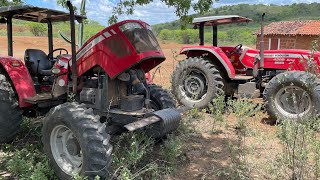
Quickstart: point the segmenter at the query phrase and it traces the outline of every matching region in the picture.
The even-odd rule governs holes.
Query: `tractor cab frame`
[[[248,23],[253,20],[248,18],[239,16],[237,15],[227,15],[225,16],[216,16],[204,17],[194,18],[192,23],[196,26],[194,27],[197,28],[199,27],[199,32],[200,46],[204,45],[204,30],[205,26],[212,26],[212,33],[213,31],[212,42],[213,46],[218,46],[218,27],[219,25],[223,25],[237,23],[241,23],[245,22]]]
[[[75,25],[74,21],[76,20],[81,24],[86,17],[85,16],[75,15],[73,9],[72,9],[71,13],[27,5],[17,5],[13,6],[0,7],[0,22],[7,25],[7,33],[8,57],[0,57],[0,63],[10,77],[19,99],[19,107],[29,107],[33,103],[28,102],[27,98],[53,100],[52,96],[36,95],[41,92],[42,86],[41,79],[46,79],[46,81],[54,81],[49,77],[53,75],[52,69],[54,64],[57,59],[53,57],[55,52],[58,51],[65,51],[67,55],[69,52],[63,48],[58,48],[54,49],[53,38],[53,23],[58,22],[70,22],[70,31],[71,36],[75,36]],[[24,57],[24,63],[18,59],[13,57],[14,55],[13,40],[13,19],[47,24],[48,30],[47,34],[48,40],[48,54],[39,49],[26,49]],[[72,48],[72,58],[75,63],[75,56],[76,52],[75,47],[75,37],[71,37],[72,41],[71,44]],[[75,66],[72,70],[72,74],[75,75]],[[48,91],[52,88],[47,87]]]
[[[52,23],[57,22],[63,22],[70,21],[70,14],[65,12],[44,8],[37,7],[28,5],[16,5],[14,6],[0,7],[0,19],[0,23],[7,24],[7,30],[8,52],[8,56],[13,56],[13,29],[12,20],[15,19],[33,22],[42,23],[46,23],[48,28],[48,34],[47,32],[48,40],[48,48],[49,46],[48,53],[53,51],[53,29]],[[75,15],[75,19],[76,19],[78,23],[82,23],[82,21],[87,18],[85,16]]]

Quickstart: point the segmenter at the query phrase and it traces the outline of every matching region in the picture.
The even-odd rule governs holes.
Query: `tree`
[[[57,0],[57,4],[60,5],[66,9],[68,9],[67,2],[67,0]],[[74,6],[75,13],[77,11],[77,7]],[[83,0],[81,1],[85,1],[87,0]]]
[[[5,0],[0,0],[0,7],[3,6],[7,6],[11,5],[20,4],[22,3],[22,0],[11,0],[13,1]]]
[[[189,17],[188,18],[188,13],[191,8],[200,14],[204,14],[206,12],[210,9],[213,2],[216,1],[220,1],[218,0],[199,0],[195,3],[190,0],[160,0],[163,2],[168,6],[170,7],[174,7],[176,15],[185,23],[189,22],[193,19]],[[116,7],[113,8],[113,12],[111,17],[109,18],[108,23],[111,24],[117,22],[119,14],[120,15],[125,14],[129,15],[134,13],[134,8],[138,5],[145,5],[149,4],[153,2],[153,0],[123,0],[118,3]]]

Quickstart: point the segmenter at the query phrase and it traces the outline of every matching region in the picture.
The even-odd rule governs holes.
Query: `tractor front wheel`
[[[266,105],[266,109],[269,115],[273,118],[279,121],[287,119],[296,120],[302,120],[314,117],[320,108],[318,100],[319,100],[319,93],[316,92],[315,88],[318,83],[319,85],[319,80],[317,80],[316,76],[310,73],[299,71],[291,71],[289,72],[281,73],[270,80],[265,89],[263,94]]]
[[[173,74],[172,81],[172,90],[178,101],[182,104],[186,106],[198,108],[205,108],[211,103],[214,98],[224,94],[224,84],[223,79],[219,71],[213,64],[206,60],[200,57],[192,57],[180,62],[177,66]]]
[[[87,109],[84,104],[70,103],[64,103],[66,104],[59,105],[51,109],[44,119],[42,132],[43,136],[42,140],[44,147],[44,152],[48,155],[51,165],[59,179],[71,179],[75,175],[87,176],[89,179],[93,179],[97,176],[104,180],[108,175],[110,166],[112,161],[111,157],[112,147],[109,142],[110,138],[110,135],[106,133],[105,126],[104,124],[100,123],[100,118],[98,115],[94,115],[92,109]]]
[[[13,89],[10,83],[5,75],[0,73],[0,144],[3,143],[7,143],[13,140],[18,132],[19,132],[21,123],[22,121],[22,111],[19,107],[18,102]]]

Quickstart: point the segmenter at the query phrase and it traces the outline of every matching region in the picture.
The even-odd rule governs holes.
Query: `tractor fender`
[[[180,54],[184,54],[188,56],[190,56],[191,51],[192,52],[198,51],[204,52],[201,54],[208,53],[209,53],[217,58],[217,59],[222,65],[224,69],[227,73],[229,78],[231,79],[235,77],[235,70],[230,60],[229,59],[221,49],[217,47],[202,47],[196,46],[198,47],[189,47],[183,48],[180,52]]]
[[[19,98],[19,106],[22,107],[28,107],[33,105],[23,101],[23,99],[27,98],[28,97],[32,97],[36,95],[36,91],[35,90],[33,81],[27,69],[22,61],[12,57],[0,57],[0,64],[6,72],[10,78],[16,92]]]

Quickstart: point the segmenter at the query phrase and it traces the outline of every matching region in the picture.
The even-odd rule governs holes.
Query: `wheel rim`
[[[301,117],[305,115],[310,111],[312,107],[312,103],[310,95],[303,89],[299,87],[295,86],[287,86],[289,87],[284,87],[278,91],[275,97],[275,105],[277,109],[280,113],[286,117],[291,118],[296,118]]]
[[[198,102],[202,101],[205,97],[207,93],[207,79],[205,75],[200,71],[196,69],[191,69],[188,74],[186,74],[184,78],[182,80],[182,85],[179,86],[180,91],[181,91],[183,97],[189,101],[194,102]]]
[[[60,125],[55,127],[51,133],[50,140],[50,145],[53,156],[56,162],[61,169],[62,171],[71,176],[80,172],[82,165],[83,158],[80,145],[78,141],[74,136],[72,131],[67,127],[63,125]]]

